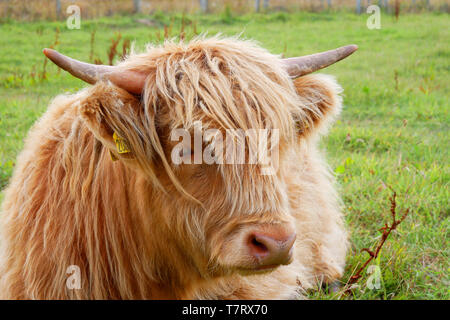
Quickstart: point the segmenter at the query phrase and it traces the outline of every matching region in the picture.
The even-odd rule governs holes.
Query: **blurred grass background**
[[[359,299],[449,299],[449,166],[449,89],[450,77],[449,18],[446,12],[428,12],[401,14],[397,21],[392,14],[382,13],[380,30],[369,30],[366,26],[367,14],[355,15],[349,11],[249,13],[244,14],[225,7],[213,14],[185,13],[170,13],[155,9],[152,14],[118,14],[118,7],[112,16],[81,20],[81,29],[68,30],[65,21],[19,21],[10,17],[0,24],[0,149],[0,190],[5,187],[11,175],[17,155],[23,146],[23,140],[32,124],[43,114],[52,98],[58,94],[75,92],[87,85],[45,62],[41,48],[52,46],[63,53],[81,60],[107,62],[112,40],[121,38],[116,50],[121,54],[123,42],[132,41],[138,50],[143,50],[146,43],[161,43],[165,36],[190,38],[200,33],[234,35],[255,39],[272,52],[287,57],[313,53],[352,43],[359,44],[359,50],[348,59],[321,71],[336,76],[345,91],[344,112],[322,144],[339,183],[352,244],[344,283],[368,257],[360,249],[376,244],[380,236],[378,229],[390,220],[389,204],[390,186],[397,191],[400,209],[410,208],[411,213],[388,240],[374,263],[381,268],[381,289],[369,290],[365,284],[369,275],[365,273],[352,297]],[[321,290],[309,293],[311,298],[328,299],[343,297]],[[50,16],[38,16],[50,20]]]
[[[204,9],[210,13],[219,13],[225,10],[230,10],[235,13],[241,14],[255,12],[257,3],[259,3],[259,11],[276,12],[306,11],[311,12],[332,11],[348,11],[355,12],[358,0],[221,0],[112,0],[8,0],[0,0],[0,18],[29,21],[40,20],[49,20],[64,19],[64,12],[68,5],[76,4],[80,7],[84,18],[89,19],[120,14],[125,15],[138,12],[144,14],[151,14],[157,11],[172,12],[196,13]],[[368,5],[375,4],[379,5],[388,11],[393,12],[398,1],[402,12],[413,12],[418,13],[426,11],[433,11],[450,12],[449,0],[361,0],[359,2],[363,13]],[[201,3],[207,3],[206,7],[202,7]]]

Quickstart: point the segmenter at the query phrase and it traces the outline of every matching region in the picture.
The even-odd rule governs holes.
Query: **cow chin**
[[[260,274],[265,274],[273,272],[274,270],[280,266],[281,265],[271,265],[269,266],[264,266],[262,267],[256,266],[252,268],[248,267],[243,267],[241,266],[235,267],[237,273],[244,276]]]

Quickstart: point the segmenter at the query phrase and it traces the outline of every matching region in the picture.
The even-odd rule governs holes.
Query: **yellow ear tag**
[[[128,145],[126,140],[117,135],[117,134],[115,131],[113,134],[113,139],[116,145],[116,149],[118,154],[123,154],[123,155],[131,153],[131,151]],[[112,160],[114,161],[118,160],[118,159],[115,154],[111,151],[110,150],[110,155]]]
[[[117,152],[120,154],[124,154],[132,152],[131,151],[128,146],[126,140],[117,135],[115,131],[113,134],[113,139],[116,145]]]

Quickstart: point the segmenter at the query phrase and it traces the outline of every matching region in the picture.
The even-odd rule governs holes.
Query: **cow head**
[[[160,190],[160,210],[158,219],[171,235],[174,249],[188,260],[204,275],[221,275],[236,272],[250,274],[270,271],[276,267],[291,262],[296,235],[287,191],[296,159],[301,159],[302,142],[311,138],[338,109],[340,102],[333,84],[322,76],[303,76],[344,58],[356,50],[356,46],[349,46],[318,54],[298,58],[282,59],[246,40],[211,38],[194,40],[187,44],[168,42],[160,47],[149,48],[145,53],[132,55],[117,66],[102,66],[86,64],[61,55],[55,51],[47,49],[43,52],[59,66],[85,81],[105,88],[102,92],[101,105],[83,111],[94,134],[111,152],[116,153],[112,133],[116,133],[129,146],[128,154],[114,154],[128,165],[133,166]],[[272,171],[267,172],[267,164],[249,160],[264,145],[270,155],[276,149],[276,159],[269,159]],[[231,144],[242,152],[226,152]]]

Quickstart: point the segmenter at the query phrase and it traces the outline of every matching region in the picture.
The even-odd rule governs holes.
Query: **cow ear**
[[[340,112],[342,107],[342,100],[341,95],[342,89],[337,83],[335,79],[331,76],[318,74],[300,77],[294,80],[294,85],[299,97],[301,104],[301,110],[296,116],[297,127],[300,135],[305,136],[313,134],[326,134],[327,130]]]
[[[82,96],[79,101],[78,110],[79,114],[95,137],[106,147],[110,150],[113,158],[132,158],[133,151],[132,146],[141,143],[136,141],[137,133],[132,131],[139,126],[138,122],[142,120],[142,108],[139,99],[126,91],[106,82],[100,82],[80,93]]]

